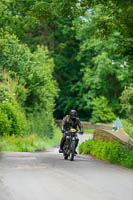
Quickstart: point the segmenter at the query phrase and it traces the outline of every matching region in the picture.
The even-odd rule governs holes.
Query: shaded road
[[[76,156],[75,161],[73,162],[63,159],[62,154],[59,154],[57,148],[52,149],[44,152],[28,153],[4,153],[0,155],[0,200],[66,200],[71,199],[80,200],[133,200],[133,170],[128,169],[117,165],[113,165],[96,159],[90,156],[84,156],[80,155]],[[89,136],[83,136],[87,138]]]

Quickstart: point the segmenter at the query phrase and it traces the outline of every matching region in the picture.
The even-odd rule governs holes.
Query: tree
[[[133,123],[133,116],[132,118],[133,114],[133,88],[132,83],[129,87],[125,87],[125,88],[122,93],[120,99],[122,107],[122,111],[124,112],[124,116],[132,123]]]
[[[4,37],[5,32],[17,35],[17,36],[21,42],[27,44],[31,52],[36,52],[37,45],[43,45],[48,47],[48,51],[49,57],[53,57],[55,66],[54,71],[54,76],[58,83],[60,91],[58,98],[56,96],[56,107],[55,116],[60,119],[64,114],[68,113],[71,108],[78,109],[80,117],[89,119],[93,110],[91,103],[92,99],[101,96],[105,96],[109,102],[113,110],[116,114],[120,113],[119,97],[125,86],[128,86],[132,80],[133,75],[132,70],[133,34],[132,22],[133,16],[133,4],[131,0],[124,1],[124,0],[119,1],[111,0],[107,1],[103,0],[81,0],[83,1],[75,0],[70,1],[62,0],[33,0],[22,1],[12,0],[6,1],[2,0],[0,9],[1,23],[2,26],[1,33]],[[39,103],[38,97],[40,94],[35,97],[35,92],[33,96]],[[28,102],[30,102],[31,97],[29,96]]]
[[[47,48],[41,47],[38,46],[37,50],[32,54],[30,50],[25,44],[20,44],[18,40],[15,36],[5,35],[5,37],[0,39],[0,59],[1,79],[3,83],[3,71],[7,71],[12,80],[16,81],[15,89],[14,89],[17,102],[22,106],[25,112],[28,119],[30,118],[30,122],[34,120],[34,124],[39,124],[38,130],[39,131],[44,134],[45,132],[49,134],[53,134],[54,122],[53,118],[54,104],[54,100],[57,95],[57,84],[53,77],[54,66],[53,59],[49,57],[49,53]],[[44,124],[44,118],[47,119]],[[36,119],[38,115],[38,120]],[[45,123],[45,128],[44,126]],[[39,119],[39,123],[38,122]]]
[[[119,98],[125,86],[129,85],[132,79],[132,74],[133,73],[129,74],[130,69],[130,65],[129,56],[123,54],[121,46],[124,39],[120,32],[112,28],[112,33],[109,34],[108,37],[102,38],[97,37],[98,26],[97,22],[101,15],[101,8],[100,6],[99,11],[96,10],[92,10],[88,13],[87,11],[85,18],[80,18],[75,21],[74,25],[77,31],[77,38],[80,42],[80,50],[78,54],[77,58],[83,67],[82,71],[83,75],[82,81],[77,83],[74,89],[78,90],[79,100],[81,97],[80,107],[82,107],[86,110],[92,109],[92,105],[91,103],[92,99],[101,96],[105,96],[108,100],[112,107],[114,112],[119,115],[121,109],[120,105]],[[106,17],[106,12],[104,17],[104,14],[102,18]]]
[[[92,102],[93,107],[92,118],[91,116],[91,121],[94,123],[100,122],[107,123],[111,122],[116,118],[111,108],[112,107],[109,107],[107,99],[103,96],[102,96],[98,98],[94,98]]]

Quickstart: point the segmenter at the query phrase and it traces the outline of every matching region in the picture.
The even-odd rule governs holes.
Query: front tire
[[[64,155],[64,159],[67,160],[68,159],[68,155]]]
[[[75,160],[74,159],[75,151],[75,141],[72,141],[71,147],[70,160],[71,161]]]
[[[69,145],[67,140],[66,143],[64,145],[64,159],[67,160],[69,156]]]

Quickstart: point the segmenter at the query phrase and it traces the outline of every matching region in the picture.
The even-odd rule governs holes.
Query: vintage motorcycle
[[[74,159],[75,153],[76,141],[77,137],[77,133],[76,129],[71,128],[70,130],[65,133],[66,135],[66,140],[64,144],[63,151],[63,153],[64,159],[68,159],[69,156],[70,158],[70,160],[73,161]]]

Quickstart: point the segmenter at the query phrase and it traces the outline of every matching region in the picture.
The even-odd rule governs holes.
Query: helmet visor
[[[70,114],[71,119],[75,119],[77,115],[78,114],[74,111],[71,111]]]

